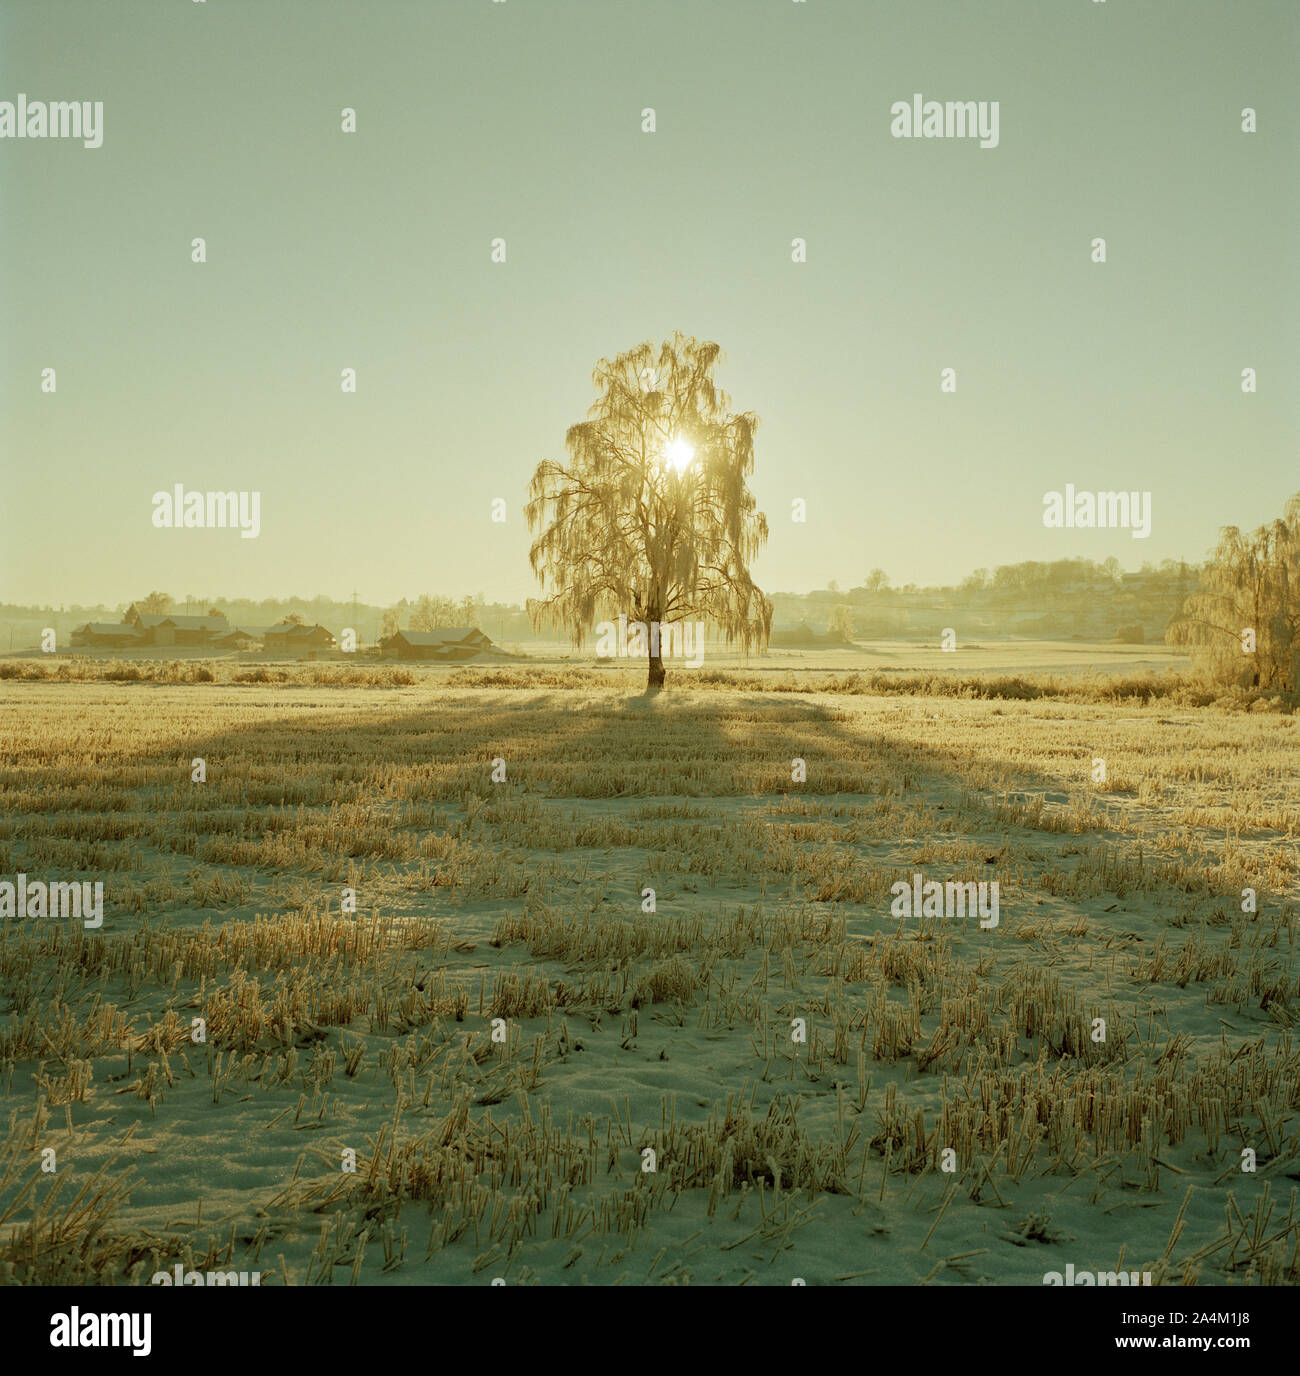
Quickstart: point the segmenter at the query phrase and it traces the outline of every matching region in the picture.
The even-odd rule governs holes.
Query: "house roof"
[[[139,614],[138,621],[142,628],[150,629],[165,625],[170,625],[177,629],[225,631],[229,626],[225,616],[216,617],[173,614]]]
[[[399,637],[414,646],[434,646],[446,644],[460,644],[468,642],[470,638],[476,636],[486,640],[486,636],[477,627],[446,627],[428,631],[410,631],[400,630],[394,633],[394,638]]]
[[[308,635],[317,630],[324,631],[328,636],[333,634],[318,623],[312,624],[303,624],[286,622],[282,621],[268,628],[263,634],[268,635],[283,635],[294,636]]]
[[[216,639],[221,639],[239,635],[254,639],[261,639],[265,633],[265,628],[246,626],[230,626],[217,634]]]
[[[112,635],[124,638],[138,638],[139,634],[135,627],[129,624],[115,623],[88,623],[76,629],[75,633],[88,633],[100,635]]]

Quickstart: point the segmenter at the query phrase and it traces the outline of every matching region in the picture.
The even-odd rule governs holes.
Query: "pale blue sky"
[[[104,145],[0,140],[1,601],[117,601],[156,587],[215,596],[350,595],[381,602],[432,590],[519,601],[533,592],[522,507],[531,470],[587,411],[595,359],[677,328],[723,345],[722,386],[761,418],[753,486],[773,531],[755,574],[768,590],[854,583],[880,565],[898,582],[951,582],[975,566],[1079,554],[1124,563],[1203,554],[1221,523],[1260,524],[1299,486],[1296,75],[1300,6],[1291,3],[1089,0],[519,0],[101,3],[0,4],[0,98],[104,100]],[[1153,535],[1044,529],[1042,494],[1065,485],[1152,491]],[[153,529],[151,496],[174,485],[261,491],[262,535]],[[998,100],[1001,146],[890,137],[890,104],[917,91],[939,100]],[[1259,133],[1240,133],[1241,107],[1258,108]],[[359,369],[358,394],[340,394],[342,367]],[[358,109],[358,133],[339,133],[341,107]],[[1244,366],[1258,368],[1259,394],[1241,395]],[[942,367],[958,369],[957,394],[939,393]],[[1108,264],[1089,261],[1093,236],[1106,236]],[[53,365],[59,391],[40,394],[40,368]],[[790,263],[792,237],[807,238],[808,263]],[[210,261],[192,265],[189,240],[202,235]],[[656,108],[658,132],[640,132],[641,107]],[[489,261],[495,235],[508,240],[508,263]],[[792,498],[808,501],[807,524],[790,522]],[[488,519],[496,496],[509,503],[504,526]]]

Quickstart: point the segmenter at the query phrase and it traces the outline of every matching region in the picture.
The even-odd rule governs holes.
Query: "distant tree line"
[[[1074,558],[1051,561],[1029,561],[973,571],[955,585],[895,587],[884,569],[874,568],[859,586],[844,591],[834,581],[825,589],[801,594],[773,593],[777,627],[789,627],[801,621],[839,638],[929,635],[945,625],[956,625],[965,639],[974,634],[1082,635],[1089,638],[1112,638],[1133,643],[1159,638],[1197,584],[1199,567],[1173,558],[1126,573],[1114,557],[1101,562]]]
[[[931,633],[936,626],[958,624],[965,638],[983,628],[995,633],[1010,627],[1026,634],[1060,634],[1070,629],[1133,643],[1162,635],[1171,646],[1189,649],[1198,668],[1218,682],[1300,693],[1300,492],[1288,499],[1282,516],[1250,533],[1228,526],[1203,566],[1170,559],[1125,573],[1113,557],[1099,563],[1084,558],[1025,562],[972,571],[957,586],[894,588],[885,570],[873,568],[860,586],[843,592],[836,583],[810,593],[773,593],[777,625],[804,622],[842,638]],[[253,600],[200,598],[191,593],[182,602],[157,589],[133,603],[142,612],[164,613],[189,608],[194,614],[225,615],[233,625],[269,625],[289,618],[338,628],[352,624],[376,640],[400,628],[429,631],[443,626],[474,625],[497,639],[528,640],[533,634],[524,607],[486,602],[483,597],[426,594],[385,608],[318,597]],[[129,603],[110,611],[102,604],[60,608],[0,604],[0,621],[13,629],[121,616]],[[1039,610],[1038,621],[1024,619]]]

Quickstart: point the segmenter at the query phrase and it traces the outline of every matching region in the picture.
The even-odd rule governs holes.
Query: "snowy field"
[[[0,880],[103,882],[103,925],[16,913],[0,920],[0,1062],[8,1136],[0,1173],[0,1281],[143,1282],[174,1267],[263,1272],[262,1284],[968,1283],[1041,1285],[1050,1271],[1150,1272],[1153,1283],[1295,1283],[1300,1277],[1300,1047],[1297,1043],[1300,784],[1295,716],[1149,701],[974,699],[694,686],[670,669],[670,692],[647,702],[634,672],[612,671],[609,685],[461,686],[433,670],[402,686],[122,682],[0,682]],[[976,885],[986,908],[895,913],[916,884]],[[1013,673],[1070,668],[1038,646]],[[1135,673],[1163,649],[1121,647]],[[880,668],[931,669],[914,648]],[[818,654],[808,668],[863,668]]]

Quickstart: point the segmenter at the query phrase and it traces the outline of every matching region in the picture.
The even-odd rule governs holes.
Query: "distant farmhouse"
[[[336,637],[321,625],[309,625],[283,621],[267,629],[264,634],[264,645],[267,650],[297,651],[327,649],[335,647]]]
[[[468,659],[478,654],[491,651],[495,648],[491,640],[477,627],[447,627],[424,632],[399,631],[380,640],[380,646],[388,654],[395,654],[398,658],[432,660],[445,662]]]
[[[225,630],[214,634],[208,643],[217,648],[239,650],[252,648],[255,644],[263,642],[266,634],[266,628],[245,626],[228,626]]]
[[[121,623],[88,623],[73,630],[71,646],[123,650],[153,647],[196,647],[222,651],[241,651],[263,647],[267,650],[300,653],[332,649],[336,643],[335,636],[326,627],[285,621],[271,627],[233,626],[223,614],[196,616],[172,613],[163,614],[141,613],[133,604],[125,614]]]
[[[135,626],[125,623],[87,623],[71,632],[71,646],[103,648],[122,648],[137,647],[145,643]]]
[[[132,604],[119,624],[89,622],[73,631],[70,643],[75,647],[127,650],[160,647],[192,647],[229,652],[261,649],[274,654],[312,655],[337,649],[336,635],[323,625],[283,620],[269,627],[232,625],[224,614],[199,615],[144,613]],[[482,654],[501,656],[489,637],[476,626],[442,627],[429,631],[399,631],[380,640],[381,650],[391,658],[445,662],[465,661]]]
[[[142,614],[132,608],[128,610],[125,620],[127,624],[133,625],[141,637],[141,644],[161,646],[209,644],[215,635],[230,630],[225,616],[194,616],[174,614]]]

